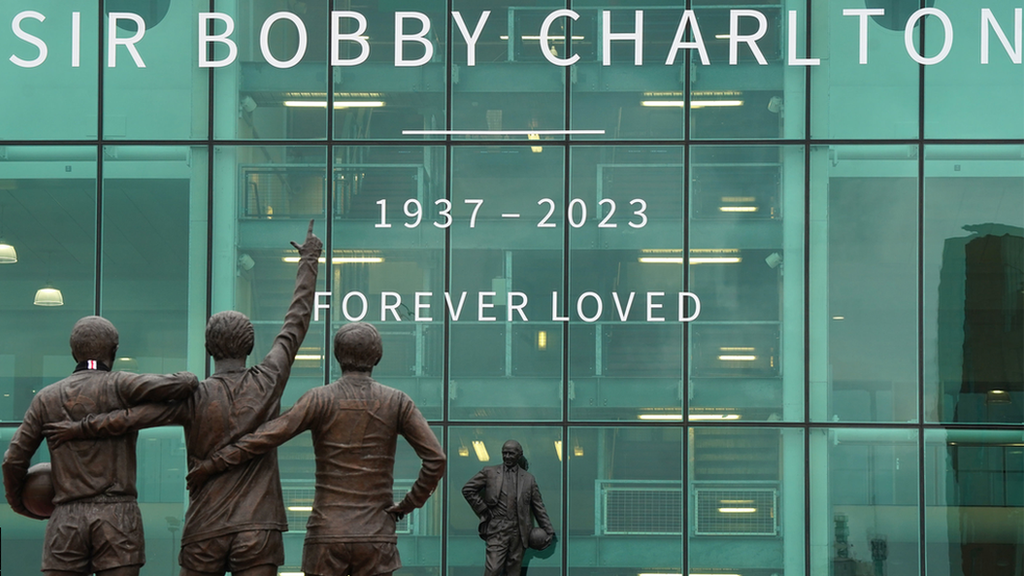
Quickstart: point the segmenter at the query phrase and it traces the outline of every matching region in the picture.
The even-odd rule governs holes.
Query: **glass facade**
[[[449,471],[427,504],[398,525],[403,574],[470,576],[483,571],[484,546],[460,487],[513,437],[521,443],[559,537],[552,548],[525,557],[533,576],[1024,576],[1024,63],[1019,1],[879,0],[660,1],[269,0],[5,1],[0,10],[0,296],[0,437],[5,448],[35,392],[74,370],[66,339],[77,318],[100,313],[119,327],[121,343],[115,370],[209,374],[203,329],[210,313],[235,308],[256,325],[255,359],[267,352],[291,297],[296,251],[310,218],[324,244],[317,315],[298,355],[282,404],[339,377],[330,337],[346,321],[372,321],[384,336],[384,357],[373,376],[413,397],[449,454]],[[143,575],[176,573],[187,466],[181,429],[160,427],[140,434],[138,477],[149,559]],[[290,525],[282,574],[298,573],[314,467],[307,433],[278,449]],[[1,509],[3,564],[14,575],[38,571],[44,524]],[[394,489],[401,494],[416,478],[418,459],[401,441]]]

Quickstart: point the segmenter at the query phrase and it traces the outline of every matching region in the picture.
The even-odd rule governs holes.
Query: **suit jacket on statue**
[[[539,526],[550,534],[554,534],[554,529],[544,506],[539,489],[533,475],[516,466],[518,491],[516,501],[516,516],[522,541],[525,546],[529,541],[529,534],[533,526],[531,511]],[[485,467],[465,484],[462,491],[463,495],[475,513],[479,516],[496,508],[502,485],[502,465]],[[486,519],[480,523],[480,537],[486,540]]]

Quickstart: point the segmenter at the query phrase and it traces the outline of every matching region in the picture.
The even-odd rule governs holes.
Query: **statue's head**
[[[72,330],[70,338],[70,344],[73,356],[76,362],[91,360],[102,361],[108,365],[112,364],[119,344],[118,332],[111,322],[99,316],[87,316],[77,321]]]
[[[507,440],[502,447],[502,460],[506,466],[511,467],[520,463],[520,460],[523,455],[523,450],[519,442],[512,440]]]
[[[379,333],[373,325],[361,322],[345,324],[336,333],[334,339],[334,354],[341,367],[342,371],[353,371],[372,372],[373,367],[377,365],[382,357],[382,341]]]
[[[237,311],[224,311],[213,315],[209,320],[206,327],[206,350],[215,360],[232,359],[245,359],[253,349],[254,341],[254,328],[247,316]]]

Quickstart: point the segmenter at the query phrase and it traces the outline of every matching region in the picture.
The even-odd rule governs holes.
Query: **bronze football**
[[[43,518],[49,518],[53,512],[55,507],[53,501],[55,493],[51,475],[51,465],[47,462],[32,465],[27,473],[22,494],[23,505],[32,513]]]

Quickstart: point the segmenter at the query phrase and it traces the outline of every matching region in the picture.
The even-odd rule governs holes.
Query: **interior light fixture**
[[[332,263],[336,264],[349,263],[380,263],[384,262],[384,257],[332,257]],[[298,263],[301,257],[295,256],[293,257],[284,257],[283,261],[287,263]],[[326,263],[326,258],[321,256],[318,260],[319,263]]]
[[[458,455],[461,457],[468,457],[469,455],[469,449],[468,447],[464,445],[460,445],[458,449]]]
[[[700,264],[715,264],[740,263],[743,259],[739,257],[691,257],[689,261],[691,265]]]
[[[480,462],[486,462],[490,460],[490,458],[485,445],[483,441],[475,440],[472,443],[472,444],[477,457]]]
[[[561,462],[562,460],[562,442],[561,440],[558,440],[554,441],[554,446],[558,460]]]
[[[12,264],[18,261],[16,249],[11,245],[6,243],[0,238],[0,264]]]
[[[577,457],[581,457],[584,456],[584,451],[583,447],[578,444],[576,444],[573,449],[573,456]]]
[[[317,361],[322,360],[322,356],[318,354],[299,354],[295,356],[295,361]]]
[[[753,513],[757,512],[757,508],[751,507],[722,507],[717,509],[721,513]]]
[[[711,107],[737,107],[745,105],[743,100],[693,100],[689,103],[691,109]],[[645,100],[641,102],[641,106],[648,107],[686,107],[686,100]]]
[[[694,421],[715,421],[734,420],[738,420],[742,417],[738,414],[689,414],[689,420]]]
[[[998,404],[1011,403],[1011,398],[1009,393],[1004,390],[995,389],[993,390],[989,390],[986,395],[986,403],[991,404]]]
[[[280,572],[278,576],[305,576],[304,572]]]
[[[537,350],[546,350],[547,346],[548,339],[547,332],[543,330],[537,332]]]
[[[719,347],[720,351],[727,352],[751,352],[755,351],[755,347],[749,347],[736,346],[732,347]]]
[[[540,140],[540,135],[537,133],[529,133],[526,137],[530,140]],[[540,153],[544,150],[542,146],[531,146],[531,151],[534,153]]]
[[[724,361],[742,361],[747,362],[756,360],[758,356],[752,355],[747,355],[730,354],[726,355],[719,355],[717,360]]]
[[[722,212],[731,213],[751,213],[756,212],[760,209],[755,206],[723,206],[718,209]]]
[[[64,306],[63,296],[60,290],[49,286],[38,289],[35,295],[33,304],[37,306],[50,307]]]
[[[668,421],[680,421],[683,419],[682,414],[642,414],[638,415],[638,419],[643,420]]]
[[[726,196],[721,198],[721,202],[747,203],[756,201],[756,197],[750,196]]]
[[[639,263],[662,264],[683,264],[684,260],[682,257],[639,257]]]
[[[385,102],[381,101],[335,101],[333,104],[334,109],[355,108],[372,108],[385,106]],[[324,101],[294,100],[287,100],[282,103],[287,107],[306,108],[326,108],[328,104]]]
[[[312,512],[312,506],[290,506],[286,509],[293,512]]]

